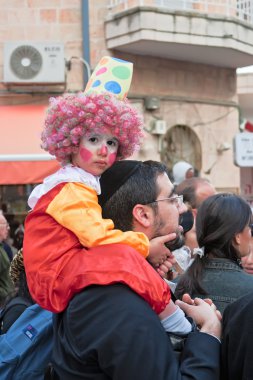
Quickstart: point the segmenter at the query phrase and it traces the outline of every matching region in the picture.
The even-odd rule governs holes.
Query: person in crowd
[[[189,293],[191,297],[211,298],[222,314],[227,305],[245,294],[253,291],[253,277],[244,272],[240,264],[241,258],[249,254],[251,241],[251,210],[248,204],[239,196],[228,193],[220,193],[212,196],[206,199],[199,208],[196,220],[196,231],[199,248],[197,256],[192,264],[180,278],[175,292],[176,296],[180,298],[185,292]]]
[[[51,311],[58,312],[62,311],[66,306],[74,293],[86,285],[89,272],[95,265],[93,261],[89,266],[83,266],[83,279],[69,267],[69,275],[72,279],[66,293],[58,292],[54,284],[54,295],[56,299],[53,305],[48,303],[48,297],[44,295],[52,288],[52,283],[56,274],[60,267],[61,257],[66,254],[65,260],[69,259],[69,251],[72,247],[72,241],[69,237],[70,233],[74,233],[82,246],[88,248],[113,243],[117,244],[121,243],[133,248],[155,265],[163,262],[170,253],[164,245],[157,244],[157,238],[149,241],[145,233],[128,231],[124,232],[115,229],[112,221],[101,218],[101,209],[97,202],[97,196],[100,192],[99,176],[115,162],[131,155],[140,144],[142,133],[142,120],[136,110],[125,100],[116,98],[112,93],[89,93],[61,96],[56,99],[52,99],[42,135],[42,145],[49,153],[54,154],[63,166],[59,171],[45,179],[43,183],[35,188],[29,198],[28,203],[32,210],[27,216],[25,224],[24,249],[24,258],[28,283],[31,295],[40,306]],[[160,284],[154,288],[160,290],[161,299],[166,298],[166,309],[163,308],[161,316],[166,330],[174,331],[174,323],[168,318],[172,313],[177,319],[178,323],[175,331],[184,334],[190,331],[191,327],[189,322],[170,299],[170,293],[151,269],[152,281]],[[147,292],[143,285],[143,276],[136,272],[134,276],[140,275],[141,283],[139,294],[146,298]],[[99,281],[111,281],[110,266],[108,268]],[[95,78],[106,66],[100,67],[95,70]],[[122,280],[137,283],[130,280],[128,275],[123,275]],[[125,61],[124,72],[132,66]],[[122,67],[123,61],[115,63]],[[109,62],[114,64],[115,60],[110,58]],[[49,253],[49,244],[53,245]],[[112,72],[117,72],[114,67]],[[41,278],[46,271],[46,276]]]
[[[6,252],[3,245],[3,241],[7,238],[9,230],[9,226],[7,221],[3,214],[0,213],[0,308],[2,307],[5,301],[6,297],[14,291],[14,288],[9,274],[10,264],[10,260],[7,253]]]
[[[179,219],[180,224],[183,228],[181,235],[181,239],[178,239],[173,242],[166,243],[166,246],[171,250],[176,261],[171,270],[168,272],[167,279],[174,280],[178,276],[184,273],[186,269],[190,266],[193,260],[190,248],[185,245],[185,237],[186,233],[192,229],[194,223],[194,219],[193,214],[190,207],[188,205],[188,209],[180,215],[180,221]],[[172,285],[174,290],[176,285],[170,283],[170,288]]]
[[[252,321],[253,309],[253,291],[249,294],[245,295],[233,303],[227,306],[223,316],[222,340],[221,371],[221,379],[224,380],[252,379],[253,369],[252,353],[253,351],[253,325]]]
[[[194,169],[192,165],[187,162],[183,161],[178,161],[180,162],[175,163],[172,169],[172,173],[174,181],[174,185],[177,185],[184,181],[186,179],[194,177]]]
[[[114,283],[87,287],[76,294],[65,311],[55,316],[55,325],[53,362],[57,379],[88,379],[154,380],[175,380],[181,379],[218,380],[220,344],[216,337],[220,337],[220,323],[214,310],[200,299],[195,301],[195,305],[190,305],[177,301],[181,308],[197,321],[200,331],[191,332],[185,343],[180,364],[177,359],[167,336],[152,308],[128,284],[114,281]],[[166,167],[160,163],[135,161],[130,166],[128,161],[121,161],[116,163],[101,176],[101,193],[99,200],[103,210],[103,217],[113,219],[116,228],[144,232],[149,239],[177,230],[179,217],[178,197],[174,196],[174,188],[167,175]],[[122,244],[120,250],[126,270],[131,274],[135,267],[139,270],[150,266],[142,255],[125,255]],[[115,275],[119,268],[112,251],[111,257]],[[93,259],[97,263],[98,255],[93,255]]]
[[[13,258],[13,252],[11,247],[6,241],[2,241],[2,246],[5,251],[7,254],[9,261],[11,262]]]
[[[7,254],[8,257],[10,262],[12,261],[14,254],[13,256],[13,251],[11,246],[9,236],[10,238],[10,225],[8,220],[7,220],[3,209],[1,209],[0,212],[1,216],[2,214],[4,218],[3,221],[2,226],[4,226],[5,227],[1,229],[0,236],[2,232],[3,236],[3,238],[1,242],[2,246]]]
[[[2,204],[2,210],[1,210],[6,219],[8,223],[9,227],[8,226],[9,231],[7,239],[3,242],[5,243],[7,248],[5,248],[9,257],[10,261],[11,261],[18,251],[22,246],[19,248],[16,247],[14,241],[14,233],[19,224],[19,223],[15,218],[15,214],[8,208],[6,204]]]
[[[35,303],[31,297],[27,284],[25,271],[23,261],[23,254],[21,249],[15,256],[11,262],[10,271],[10,277],[16,290],[16,292],[9,297],[7,297],[4,307],[5,307],[5,311],[3,314],[2,319],[1,332],[2,334],[6,333],[11,326],[18,318],[23,312],[26,308]]]
[[[182,182],[178,185],[176,189],[178,193],[184,196],[184,201],[188,203],[191,206],[192,210],[197,210],[205,199],[206,199],[210,196],[216,194],[216,191],[214,187],[210,182],[208,179],[200,177],[192,177],[194,178],[187,179]]]
[[[191,260],[192,260],[191,256],[191,252],[189,248],[185,244],[185,233],[191,229],[194,221],[192,213],[188,206],[184,203],[186,207],[186,211],[180,214],[179,223],[182,229],[177,235],[176,239],[165,243],[166,247],[170,249],[175,259],[175,262],[172,267],[164,277],[168,280],[172,280],[176,278],[176,277],[184,272],[190,264]],[[170,285],[172,285],[172,291],[175,287],[175,284],[170,282]]]
[[[24,231],[24,227],[22,223],[21,222],[15,230],[13,236],[13,246],[18,250],[19,250],[23,247]]]
[[[176,190],[178,195],[183,195],[185,203],[188,204],[194,217],[194,222],[192,228],[185,233],[185,245],[190,249],[193,257],[193,250],[198,247],[196,235],[196,230],[195,221],[198,209],[203,201],[213,195],[217,193],[214,187],[207,179],[199,177],[193,177],[187,179],[182,182],[177,186]]]

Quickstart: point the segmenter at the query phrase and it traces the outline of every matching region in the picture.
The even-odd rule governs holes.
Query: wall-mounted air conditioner
[[[64,47],[64,43],[44,42],[29,42],[6,42],[4,45],[4,82],[9,83],[29,84],[30,83],[65,83],[65,70]]]

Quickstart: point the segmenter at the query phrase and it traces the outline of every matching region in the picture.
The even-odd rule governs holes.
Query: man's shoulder
[[[90,286],[74,296],[67,308],[62,314],[56,316],[55,323],[56,328],[60,327],[62,321],[65,328],[64,334],[71,338],[77,335],[82,335],[93,339],[94,332],[96,328],[102,333],[115,329],[124,337],[126,333],[126,325],[128,331],[138,330],[140,326],[147,331],[151,330],[155,332],[159,335],[166,336],[165,332],[158,317],[146,301],[124,284],[114,284],[103,286]],[[103,327],[101,332],[101,325]]]
[[[155,339],[159,339],[161,345],[167,348],[168,342],[166,333],[162,326],[158,317],[147,302],[124,284],[115,284],[103,286],[91,286],[83,290],[79,293],[75,295],[64,312],[56,315],[54,321],[54,325],[55,331],[61,330],[61,339],[66,345],[68,341],[74,342],[78,350],[84,350],[87,354],[90,348],[95,346],[99,349],[108,344],[112,344],[119,339],[126,342],[133,336],[138,335],[138,340],[141,344],[145,342],[144,338],[148,333]]]
[[[141,310],[143,311],[144,309],[149,312],[157,318],[156,314],[153,311],[146,301],[144,300],[137,294],[126,285],[118,283],[110,285],[103,286],[93,285],[84,289],[79,293],[74,296],[69,305],[67,311],[68,314],[79,312],[80,309],[85,309],[96,305],[96,310],[105,311],[105,310],[109,313],[108,307],[111,307],[113,309],[117,308],[118,311],[123,311],[127,313],[134,308],[136,311]]]

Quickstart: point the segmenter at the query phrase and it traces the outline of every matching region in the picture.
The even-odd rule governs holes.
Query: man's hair
[[[158,195],[160,190],[157,186],[156,180],[158,176],[164,173],[168,174],[167,166],[159,162],[149,160],[142,162],[134,173],[127,180],[111,197],[104,205],[102,212],[103,218],[108,218],[112,219],[116,228],[124,231],[133,230],[133,217],[132,213],[133,209],[136,204],[149,204],[155,201]],[[155,202],[151,206],[155,211],[157,207]]]
[[[197,177],[191,177],[193,178],[186,179],[182,182],[176,187],[176,193],[179,195],[183,195],[184,202],[186,202],[190,204],[193,209],[199,208],[200,204],[196,195],[197,189],[203,184],[209,183],[208,179]]]

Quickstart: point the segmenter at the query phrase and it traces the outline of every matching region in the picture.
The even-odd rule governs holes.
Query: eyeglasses
[[[176,204],[177,207],[181,207],[183,204],[183,195],[174,195],[174,196],[166,198],[158,199],[150,203],[154,203],[162,201],[168,201],[172,203]]]

